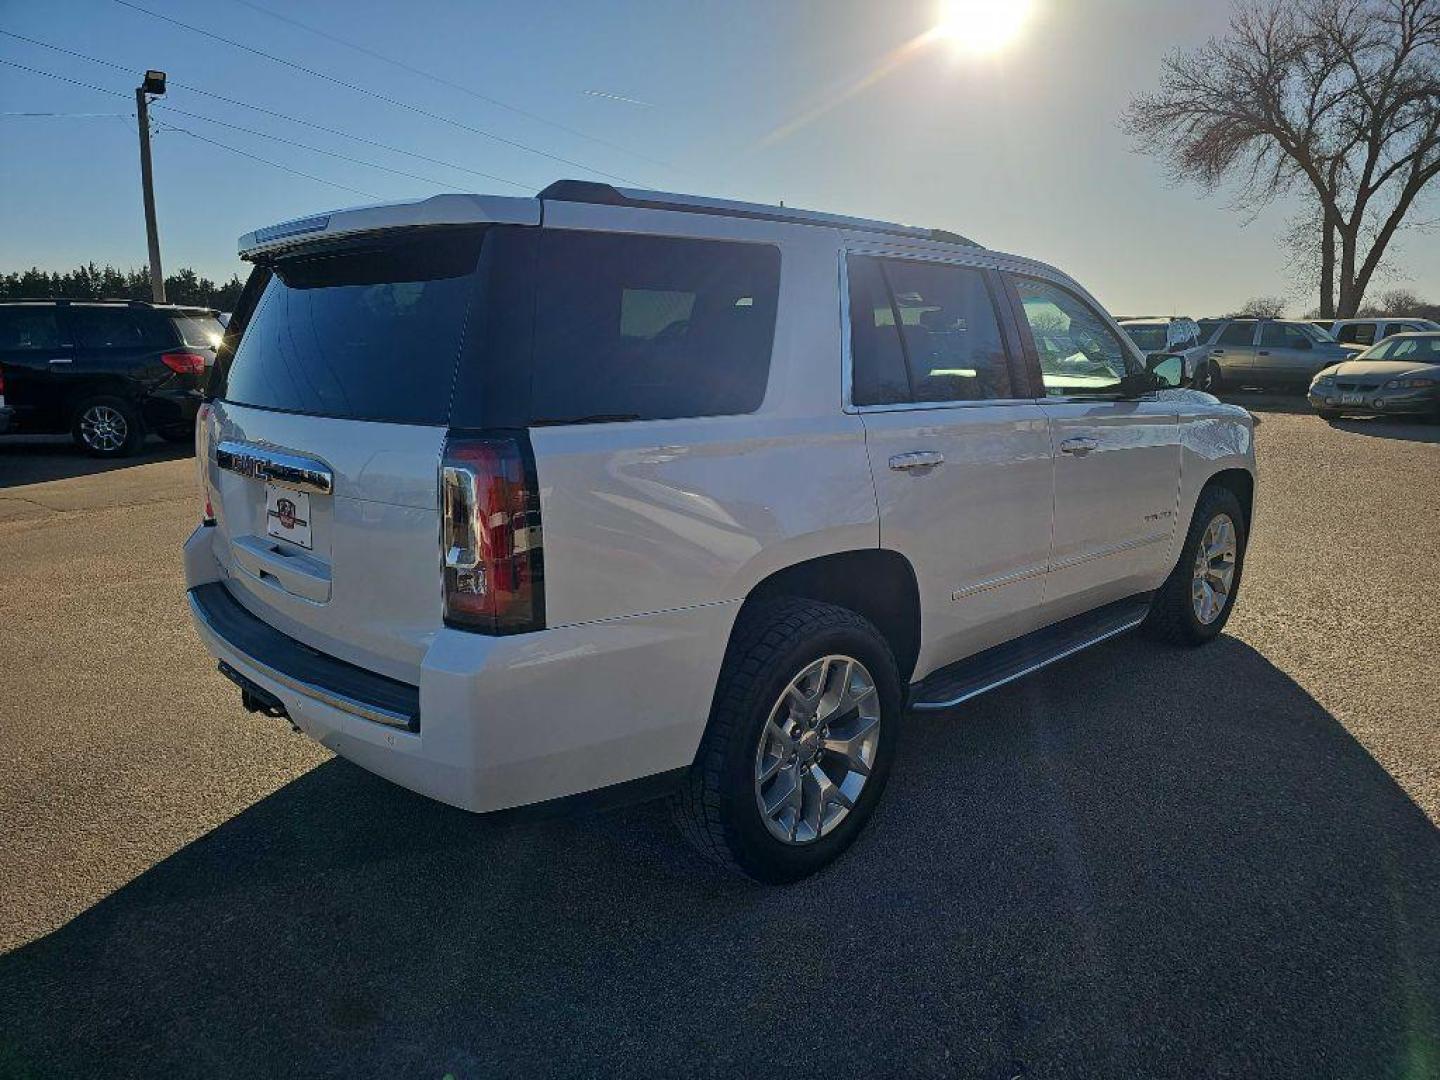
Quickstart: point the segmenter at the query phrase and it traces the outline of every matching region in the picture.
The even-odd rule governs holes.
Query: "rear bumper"
[[[364,768],[416,792],[470,811],[485,812],[549,801],[688,767],[699,745],[738,602],[612,620],[507,637],[488,637],[445,628],[438,629],[421,665],[416,722],[408,727],[363,714],[380,703],[376,687],[404,685],[319,653],[267,626],[229,593],[209,548],[214,530],[201,527],[186,542],[185,561],[192,608],[226,603],[241,611],[233,627],[196,611],[196,626],[209,652],[282,702],[294,723],[313,739]],[[296,652],[314,665],[301,671]]]

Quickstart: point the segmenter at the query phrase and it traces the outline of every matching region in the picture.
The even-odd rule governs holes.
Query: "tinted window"
[[[83,348],[161,348],[173,344],[174,340],[166,330],[162,321],[147,311],[115,307],[95,307],[71,306],[66,315],[76,347]]]
[[[1343,343],[1364,344],[1372,344],[1375,340],[1375,325],[1368,323],[1354,323],[1342,327],[1336,336],[1338,341]]]
[[[1160,324],[1129,324],[1122,325],[1122,329],[1145,353],[1164,351],[1168,345],[1168,335],[1167,326]]]
[[[892,404],[913,401],[899,334],[895,330],[894,312],[879,260],[874,258],[851,257],[847,260],[850,294],[852,377],[852,402],[857,405]]]
[[[438,425],[448,421],[450,390],[471,298],[482,233],[477,230],[455,230],[347,249],[296,256],[276,263],[216,389],[217,396],[242,404],[316,415]]]
[[[1229,323],[1216,340],[1216,345],[1245,346],[1253,344],[1255,332],[1256,323],[1249,321]]]
[[[778,295],[780,256],[774,246],[700,240],[564,231],[542,233],[534,328],[532,407],[536,422],[560,423],[589,418],[651,419],[747,413],[761,405],[768,377]]]
[[[0,350],[24,350],[57,348],[60,344],[60,336],[54,308],[40,307],[20,307],[0,306]]]
[[[1197,323],[1200,329],[1200,342],[1207,342],[1221,324],[1221,320],[1201,320]]]
[[[216,316],[206,314],[197,313],[172,316],[171,321],[183,342],[187,345],[195,347],[216,347],[224,333],[224,327]]]
[[[1384,327],[1384,331],[1382,337],[1388,337],[1400,333],[1406,332],[1415,328],[1403,323],[1389,323]]]
[[[1311,344],[1311,338],[1297,326],[1273,322],[1261,324],[1259,344],[1263,348],[1272,348],[1305,349]]]
[[[1039,355],[1043,383],[1049,396],[1075,396],[1093,393],[1110,394],[1116,391],[1125,375],[1138,367],[1129,352],[1096,311],[1077,296],[1060,287],[1038,279],[1015,277],[1014,281]]]
[[[981,270],[887,258],[882,267],[898,320],[914,401],[921,402],[994,400],[1013,397],[1007,358],[990,294]]]

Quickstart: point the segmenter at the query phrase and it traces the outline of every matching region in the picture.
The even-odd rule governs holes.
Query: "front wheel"
[[[873,625],[851,610],[809,600],[781,599],[762,603],[742,613],[728,649],[709,723],[691,772],[674,801],[677,822],[688,840],[707,857],[765,883],[785,883],[805,877],[832,861],[851,844],[873,812],[886,783],[894,754],[903,700],[894,655]]]
[[[1247,527],[1243,509],[1234,493],[1225,487],[1213,486],[1202,491],[1177,565],[1155,596],[1143,628],[1153,637],[1177,644],[1202,645],[1219,635],[1231,614],[1239,585],[1247,540]]]

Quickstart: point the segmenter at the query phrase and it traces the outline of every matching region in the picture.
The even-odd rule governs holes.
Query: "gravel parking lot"
[[[881,813],[846,859],[788,890],[755,887],[697,863],[656,805],[545,823],[494,822],[425,801],[333,758],[277,721],[251,718],[201,649],[185,612],[178,550],[194,519],[193,461],[164,446],[105,472],[61,443],[0,442],[0,1076],[540,1075],[1039,1076],[1440,1076],[1440,427],[1357,421],[1330,427],[1299,408],[1258,397],[1262,504],[1237,612],[1225,637],[1198,653],[1124,637],[946,715],[914,718]]]

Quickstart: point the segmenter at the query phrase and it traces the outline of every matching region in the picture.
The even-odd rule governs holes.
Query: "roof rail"
[[[558,180],[539,192],[538,199],[666,210],[755,219],[845,229],[853,229],[975,247],[980,247],[976,242],[951,231],[910,226],[889,222],[791,208],[637,189],[619,188],[607,183],[575,180]]]

